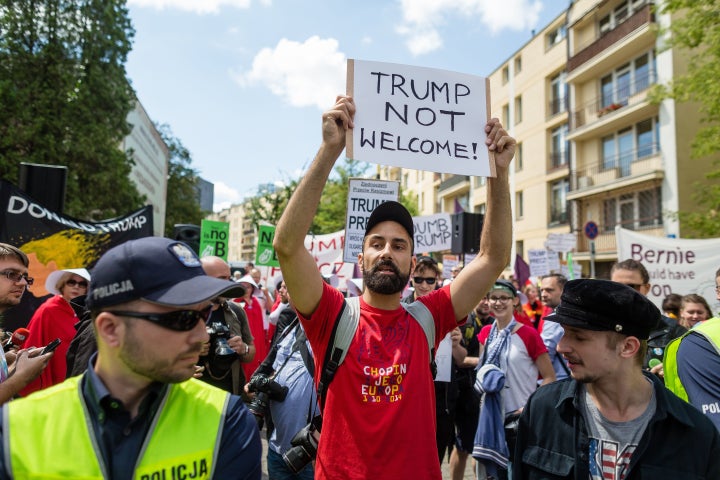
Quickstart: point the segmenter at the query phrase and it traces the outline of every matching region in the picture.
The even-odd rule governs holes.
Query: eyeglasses
[[[488,300],[490,302],[494,302],[492,301],[506,303],[513,299],[515,297],[502,296],[500,297],[489,297]]]
[[[88,282],[84,280],[77,281],[73,279],[70,279],[65,282],[66,285],[73,287],[77,285],[78,286],[82,288],[87,288],[88,286]]]
[[[143,319],[175,331],[190,331],[196,326],[199,320],[206,322],[210,315],[212,308],[212,304],[205,309],[200,311],[194,310],[180,310],[162,314],[158,313],[152,313],[121,311],[108,311],[108,313],[119,316]]]
[[[32,285],[34,282],[34,278],[28,276],[27,274],[23,274],[13,270],[3,270],[5,271],[0,271],[0,275],[2,275],[6,277],[10,280],[15,283],[20,282],[23,278],[27,283],[27,285]]]
[[[432,285],[436,283],[436,278],[434,277],[430,277],[426,278],[422,277],[413,277],[413,282],[416,284],[420,284],[424,282],[428,284],[428,285]]]

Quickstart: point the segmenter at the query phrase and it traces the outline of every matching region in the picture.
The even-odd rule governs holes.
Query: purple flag
[[[521,288],[525,286],[526,283],[530,276],[530,269],[528,264],[524,260],[520,254],[516,254],[514,269],[515,276]]]
[[[464,209],[456,197],[454,200],[454,213],[463,213],[464,211]]]

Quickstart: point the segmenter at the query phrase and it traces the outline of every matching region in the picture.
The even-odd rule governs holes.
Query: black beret
[[[643,295],[632,288],[622,284],[606,280],[586,279],[570,280],[565,284],[560,303],[553,314],[545,317],[561,324],[588,330],[601,331],[612,331],[643,340],[648,339],[650,332],[659,327],[661,320],[661,314],[658,308]]]

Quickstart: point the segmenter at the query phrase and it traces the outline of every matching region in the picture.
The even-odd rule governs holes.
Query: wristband
[[[249,352],[249,345],[247,344],[245,344],[245,350],[243,354],[243,355],[247,355]]]

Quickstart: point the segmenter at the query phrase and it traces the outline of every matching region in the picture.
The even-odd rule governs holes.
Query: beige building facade
[[[682,237],[682,227],[671,213],[696,210],[692,197],[695,182],[702,179],[711,166],[711,159],[690,159],[690,144],[699,126],[697,106],[666,100],[658,105],[650,102],[648,95],[652,85],[669,82],[674,76],[685,71],[686,56],[671,49],[663,49],[657,28],[672,20],[654,13],[653,1],[641,0],[578,0],[520,48],[497,69],[489,74],[491,90],[491,114],[500,118],[519,144],[511,175],[515,252],[527,258],[527,250],[543,248],[549,233],[575,233],[578,241],[573,258],[583,266],[583,275],[589,276],[591,259],[597,277],[608,277],[611,264],[617,260],[616,225],[651,235]],[[454,211],[458,203],[466,212],[485,212],[486,191],[484,178],[413,171],[391,167],[378,167],[380,178],[399,180],[404,191],[414,192],[421,215]],[[582,229],[590,220],[598,225],[599,234],[591,246]]]

